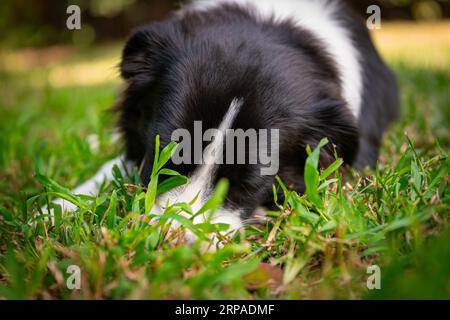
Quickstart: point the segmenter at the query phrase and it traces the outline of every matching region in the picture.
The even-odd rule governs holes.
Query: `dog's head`
[[[218,179],[227,178],[231,184],[226,206],[237,207],[242,215],[247,216],[258,206],[271,199],[273,179],[278,174],[289,186],[303,192],[303,168],[306,157],[305,146],[316,146],[325,136],[332,142],[322,152],[321,161],[324,166],[334,160],[334,145],[347,164],[352,162],[358,150],[358,136],[354,118],[347,108],[339,92],[338,78],[331,62],[326,59],[326,54],[317,54],[321,49],[306,32],[301,32],[287,23],[263,24],[244,11],[229,7],[227,14],[219,10],[207,13],[189,13],[138,29],[130,37],[124,49],[120,69],[127,86],[120,104],[120,127],[124,134],[128,158],[143,166],[141,172],[142,183],[148,183],[153,162],[156,135],[160,135],[162,146],[167,145],[181,128],[191,136],[189,155],[181,155],[184,161],[170,161],[169,167],[191,178],[193,193],[201,192],[206,198]],[[225,129],[242,129],[247,148],[240,150],[236,144],[228,149]],[[210,160],[222,156],[222,163],[206,164],[198,161],[199,152]],[[222,129],[223,135],[205,137],[203,133],[212,128]],[[171,195],[179,200],[187,200],[181,194],[191,187],[187,186]],[[200,140],[197,130],[201,120]],[[257,133],[256,140],[250,135]],[[174,137],[181,142],[180,135]],[[269,163],[267,159],[278,162]]]

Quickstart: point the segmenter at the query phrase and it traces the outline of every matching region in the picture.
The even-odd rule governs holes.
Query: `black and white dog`
[[[120,117],[119,122],[126,148],[126,154],[104,165],[94,178],[73,191],[82,194],[96,194],[99,183],[110,178],[112,166],[139,165],[143,184],[148,184],[152,168],[156,135],[160,135],[162,147],[169,143],[175,130],[182,128],[194,134],[194,122],[201,121],[203,128],[236,129],[277,129],[279,133],[277,144],[269,146],[279,159],[278,172],[267,175],[261,175],[262,163],[220,164],[210,161],[199,164],[170,162],[169,166],[190,178],[190,183],[160,196],[155,212],[161,211],[167,203],[188,202],[198,196],[193,206],[194,212],[206,201],[218,179],[227,178],[230,184],[230,191],[222,209],[218,211],[213,221],[229,224],[235,231],[259,207],[270,204],[273,200],[272,188],[277,174],[289,186],[300,193],[304,191],[303,170],[307,155],[305,149],[307,145],[314,147],[325,136],[332,142],[322,151],[320,163],[324,167],[334,159],[334,147],[346,164],[361,168],[375,166],[383,133],[388,125],[397,115],[399,107],[396,80],[379,56],[365,27],[365,23],[338,1],[314,0],[207,0],[193,2],[166,20],[135,30],[124,47],[120,70],[127,86],[117,107]],[[223,135],[201,146],[210,160],[221,154],[225,143]],[[62,200],[56,200],[69,211],[74,206]]]

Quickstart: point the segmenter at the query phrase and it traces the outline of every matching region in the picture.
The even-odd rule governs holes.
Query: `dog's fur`
[[[127,86],[118,105],[120,117],[119,124],[126,146],[126,159],[139,167],[142,163],[141,177],[144,184],[148,184],[153,162],[155,137],[159,133],[162,146],[168,144],[175,129],[184,128],[192,131],[194,121],[201,120],[205,129],[219,127],[228,116],[230,128],[280,129],[279,151],[280,161],[278,174],[287,185],[300,193],[304,191],[303,171],[306,157],[305,146],[315,147],[322,138],[327,137],[330,141],[321,154],[320,165],[325,166],[334,160],[333,144],[345,163],[360,169],[375,166],[383,132],[398,113],[398,94],[395,78],[378,55],[363,21],[337,1],[313,0],[209,0],[194,2],[164,21],[135,30],[124,47],[120,71]],[[220,178],[227,178],[230,183],[230,191],[217,221],[229,223],[237,229],[243,220],[249,218],[258,206],[269,205],[273,202],[272,187],[276,176],[262,176],[260,172],[261,164],[207,166],[169,163],[169,167],[191,178],[191,185],[181,187],[162,197],[160,203],[175,201],[189,201],[200,192],[199,207],[210,194],[215,182]],[[240,102],[238,108],[229,108],[238,98]]]

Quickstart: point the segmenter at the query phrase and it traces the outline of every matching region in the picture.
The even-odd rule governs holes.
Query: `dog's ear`
[[[355,161],[359,147],[359,134],[356,119],[343,101],[335,100],[324,100],[312,107],[309,114],[309,127],[312,131],[309,136],[307,143],[312,146],[317,145],[322,138],[327,138],[330,143],[324,147],[321,153],[321,166],[329,166],[334,160],[334,150],[333,145],[336,146],[336,150],[339,157],[342,157],[345,163],[350,165]]]
[[[122,60],[120,66],[120,71],[123,78],[140,84],[145,84],[154,80],[164,69],[167,65],[173,62],[174,52],[183,43],[180,29],[175,19],[170,19],[166,21],[154,23],[148,26],[136,29],[129,38],[122,53]]]
[[[135,30],[129,38],[124,48],[120,65],[120,72],[126,83],[125,89],[113,109],[119,113],[118,125],[123,134],[126,144],[127,158],[140,164],[145,154],[148,143],[147,128],[153,117],[153,95],[160,81],[158,81],[178,55],[178,49],[183,43],[183,38],[178,21],[173,18],[164,21],[155,23]]]

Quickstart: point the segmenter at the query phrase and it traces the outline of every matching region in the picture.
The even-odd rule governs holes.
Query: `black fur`
[[[341,18],[350,31],[362,58],[363,82],[364,88],[362,98],[361,115],[359,120],[360,140],[360,150],[356,160],[353,165],[360,170],[367,166],[374,168],[378,159],[379,151],[383,134],[390,123],[399,116],[399,99],[398,86],[394,75],[384,63],[375,48],[370,35],[365,26],[365,21],[349,10],[347,15],[342,15]]]
[[[142,182],[148,183],[153,159],[155,135],[160,134],[163,146],[169,142],[172,132],[180,127],[192,130],[194,120],[202,120],[204,130],[218,126],[233,99],[241,96],[245,101],[232,128],[280,129],[280,170],[278,174],[289,186],[300,192],[304,192],[303,171],[306,156],[305,145],[313,147],[325,136],[329,139],[347,164],[359,167],[375,166],[382,133],[397,111],[397,92],[394,78],[379,57],[362,22],[346,12],[343,16],[363,57],[364,77],[363,109],[361,119],[355,119],[346,106],[341,94],[336,68],[325,52],[320,41],[307,31],[294,26],[292,22],[258,21],[250,11],[234,6],[225,6],[206,12],[192,12],[138,29],[132,34],[125,47],[120,68],[127,85],[119,107],[120,115],[119,125],[123,132],[126,144],[127,157],[138,165],[143,161]],[[260,176],[259,165],[220,165],[217,178],[226,177],[230,182],[230,190],[226,204],[244,209],[244,219],[259,205],[271,202],[274,176]],[[330,144],[321,155],[321,162],[324,166],[335,158]],[[183,174],[190,174],[196,165],[169,165]]]

